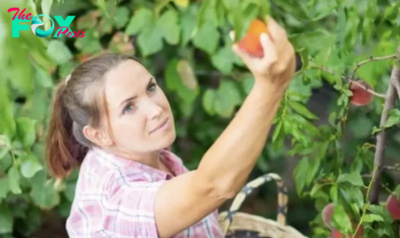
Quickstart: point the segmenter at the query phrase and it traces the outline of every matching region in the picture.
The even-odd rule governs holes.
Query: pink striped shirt
[[[120,238],[158,238],[154,215],[154,203],[157,190],[165,181],[171,179],[170,175],[164,172],[131,160],[123,159],[98,148],[93,148],[88,153],[80,169],[74,201],[66,225],[67,231],[70,238],[101,238],[105,237]],[[223,238],[217,219],[218,212],[215,211],[196,224],[178,234],[172,238]],[[161,159],[176,176],[188,172],[179,157],[167,150],[163,150]]]

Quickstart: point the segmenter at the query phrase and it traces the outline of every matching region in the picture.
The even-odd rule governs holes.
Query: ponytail
[[[67,177],[71,171],[76,168],[83,159],[84,155],[86,154],[86,150],[76,140],[73,135],[73,125],[74,123],[66,106],[65,101],[63,96],[66,89],[66,84],[62,80],[56,88],[53,100],[51,116],[49,124],[49,131],[46,146],[46,160],[49,171],[53,177]]]

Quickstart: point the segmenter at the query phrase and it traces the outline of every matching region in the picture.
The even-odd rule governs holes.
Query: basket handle
[[[279,175],[274,173],[268,173],[257,178],[247,183],[242,189],[236,196],[231,206],[227,212],[227,214],[223,221],[224,223],[224,234],[226,234],[233,220],[234,215],[239,209],[245,199],[247,195],[251,194],[254,190],[262,185],[267,182],[273,180],[276,182],[278,189],[278,205],[277,222],[281,225],[286,226],[286,218],[288,207],[287,208],[288,200],[287,189],[283,181]]]

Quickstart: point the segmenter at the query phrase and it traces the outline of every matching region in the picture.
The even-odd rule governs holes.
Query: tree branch
[[[383,166],[384,169],[393,171],[400,172],[400,164],[396,164],[392,166],[387,165]]]
[[[386,138],[386,133],[384,129],[378,133],[377,138],[377,143],[374,160],[374,167],[375,172],[373,184],[371,190],[371,194],[369,198],[370,203],[378,205],[379,203],[379,190],[381,186],[381,175],[383,168],[383,161],[385,156]],[[383,127],[387,120],[389,116],[389,112],[394,106],[395,101],[397,94],[395,87],[396,83],[400,83],[400,63],[397,63],[397,67],[393,67],[390,78],[389,86],[387,91],[385,103],[380,123],[380,127]]]
[[[381,98],[385,98],[387,96],[384,94],[378,93],[370,89],[356,81],[355,82],[352,78],[348,79],[343,75],[342,74],[341,78],[346,81],[348,81],[357,85],[365,90],[371,94]],[[327,68],[323,66],[314,66],[311,68],[322,70],[329,73],[333,75],[338,75],[338,74]],[[399,90],[400,88],[400,83],[399,85]]]
[[[395,54],[386,56],[378,57],[372,57],[372,56],[368,59],[360,62],[356,64],[356,65],[353,71],[352,75],[350,79],[353,80],[357,70],[363,65],[370,62],[382,60],[393,59],[397,59],[398,57],[397,53]]]
[[[381,98],[386,98],[386,95],[385,94],[381,94],[374,91],[370,89],[356,81],[349,79],[350,82],[355,84],[362,88],[371,94]]]

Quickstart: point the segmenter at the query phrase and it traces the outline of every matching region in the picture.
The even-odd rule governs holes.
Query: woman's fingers
[[[285,40],[287,39],[287,35],[285,29],[280,26],[272,17],[268,16],[265,19],[266,23],[268,27],[268,31],[269,31],[271,38],[272,36],[272,41],[275,43],[279,43],[283,40]]]
[[[239,48],[240,47],[236,44],[234,44],[233,46],[232,44],[232,49],[242,60],[246,65],[249,65],[251,60],[251,56],[246,53],[246,52]]]
[[[274,44],[269,36],[265,33],[262,33],[260,37],[260,42],[262,46],[264,55],[261,63],[265,65],[275,63],[277,60],[277,53]]]
[[[235,32],[234,31],[230,31],[229,34],[230,38],[234,43],[235,36]]]

